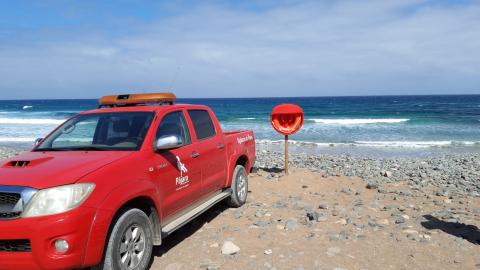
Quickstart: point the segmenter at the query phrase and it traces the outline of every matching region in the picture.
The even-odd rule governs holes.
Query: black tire
[[[241,166],[242,165],[237,165],[234,170],[233,174],[231,187],[232,191],[231,196],[227,200],[228,206],[236,208],[242,206],[246,202],[248,191],[248,178],[247,173],[245,167]]]
[[[124,212],[117,220],[111,232],[106,248],[104,259],[102,263],[92,268],[96,270],[146,270],[150,265],[153,247],[153,227],[149,219],[145,213],[138,209],[131,209]],[[141,244],[135,239],[143,239],[144,247],[140,257]],[[122,259],[126,262],[130,259],[132,264],[124,263],[123,264]],[[130,242],[128,239],[128,235],[130,235]],[[121,246],[123,250],[121,252]]]

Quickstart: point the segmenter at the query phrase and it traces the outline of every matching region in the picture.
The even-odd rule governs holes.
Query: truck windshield
[[[67,121],[49,136],[42,141],[34,151],[79,151],[83,150],[92,151],[132,151],[139,150],[142,145],[151,123],[154,116],[153,112],[118,112],[115,113],[81,114]]]

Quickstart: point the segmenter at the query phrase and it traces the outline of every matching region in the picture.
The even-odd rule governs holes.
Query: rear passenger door
[[[216,129],[209,111],[201,109],[188,110],[188,114],[191,120],[194,129],[197,147],[199,152],[198,161],[201,165],[202,177],[202,193],[205,195],[218,190],[222,187],[225,182],[226,172],[226,152],[222,137]]]
[[[172,217],[189,206],[201,197],[202,184],[201,183],[201,165],[195,160],[196,146],[192,142],[188,126],[183,111],[175,111],[166,114],[161,121],[156,132],[155,141],[159,138],[169,136],[177,136],[183,140],[183,146],[175,149],[157,151],[155,157],[155,161],[157,169],[156,180],[163,198],[163,218],[167,219]]]

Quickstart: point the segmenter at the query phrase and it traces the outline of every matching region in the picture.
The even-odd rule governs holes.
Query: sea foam
[[[57,125],[62,124],[65,120],[54,119],[44,118],[0,118],[0,124],[18,124],[23,125],[27,124],[34,125]]]
[[[480,146],[480,142],[472,141],[356,141],[355,144],[360,146],[381,147],[389,147],[412,148],[420,148],[441,147],[458,147],[465,146],[463,147],[472,146]]]
[[[0,142],[34,142],[35,140],[35,138],[19,137],[0,137]]]
[[[319,142],[303,141],[289,140],[289,144],[301,146],[326,147],[362,147],[385,148],[423,148],[458,147],[476,147],[480,146],[480,141],[366,141],[344,142]],[[260,144],[267,145],[275,145],[282,144],[285,142],[283,140],[279,140],[257,139],[256,142]]]
[[[356,125],[371,124],[375,124],[380,123],[389,124],[402,123],[410,121],[410,119],[398,119],[386,118],[384,119],[380,118],[376,119],[370,118],[368,119],[308,119],[306,120],[312,121],[316,123],[334,125]]]

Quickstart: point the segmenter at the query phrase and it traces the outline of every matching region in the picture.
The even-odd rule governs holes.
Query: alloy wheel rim
[[[125,269],[133,269],[137,267],[140,263],[144,255],[145,251],[145,233],[143,229],[137,225],[131,225],[125,232],[122,238],[119,251],[120,255],[120,261]]]
[[[241,174],[240,174],[238,178],[237,185],[237,195],[240,200],[243,201],[245,200],[247,191],[247,179],[245,175]]]

